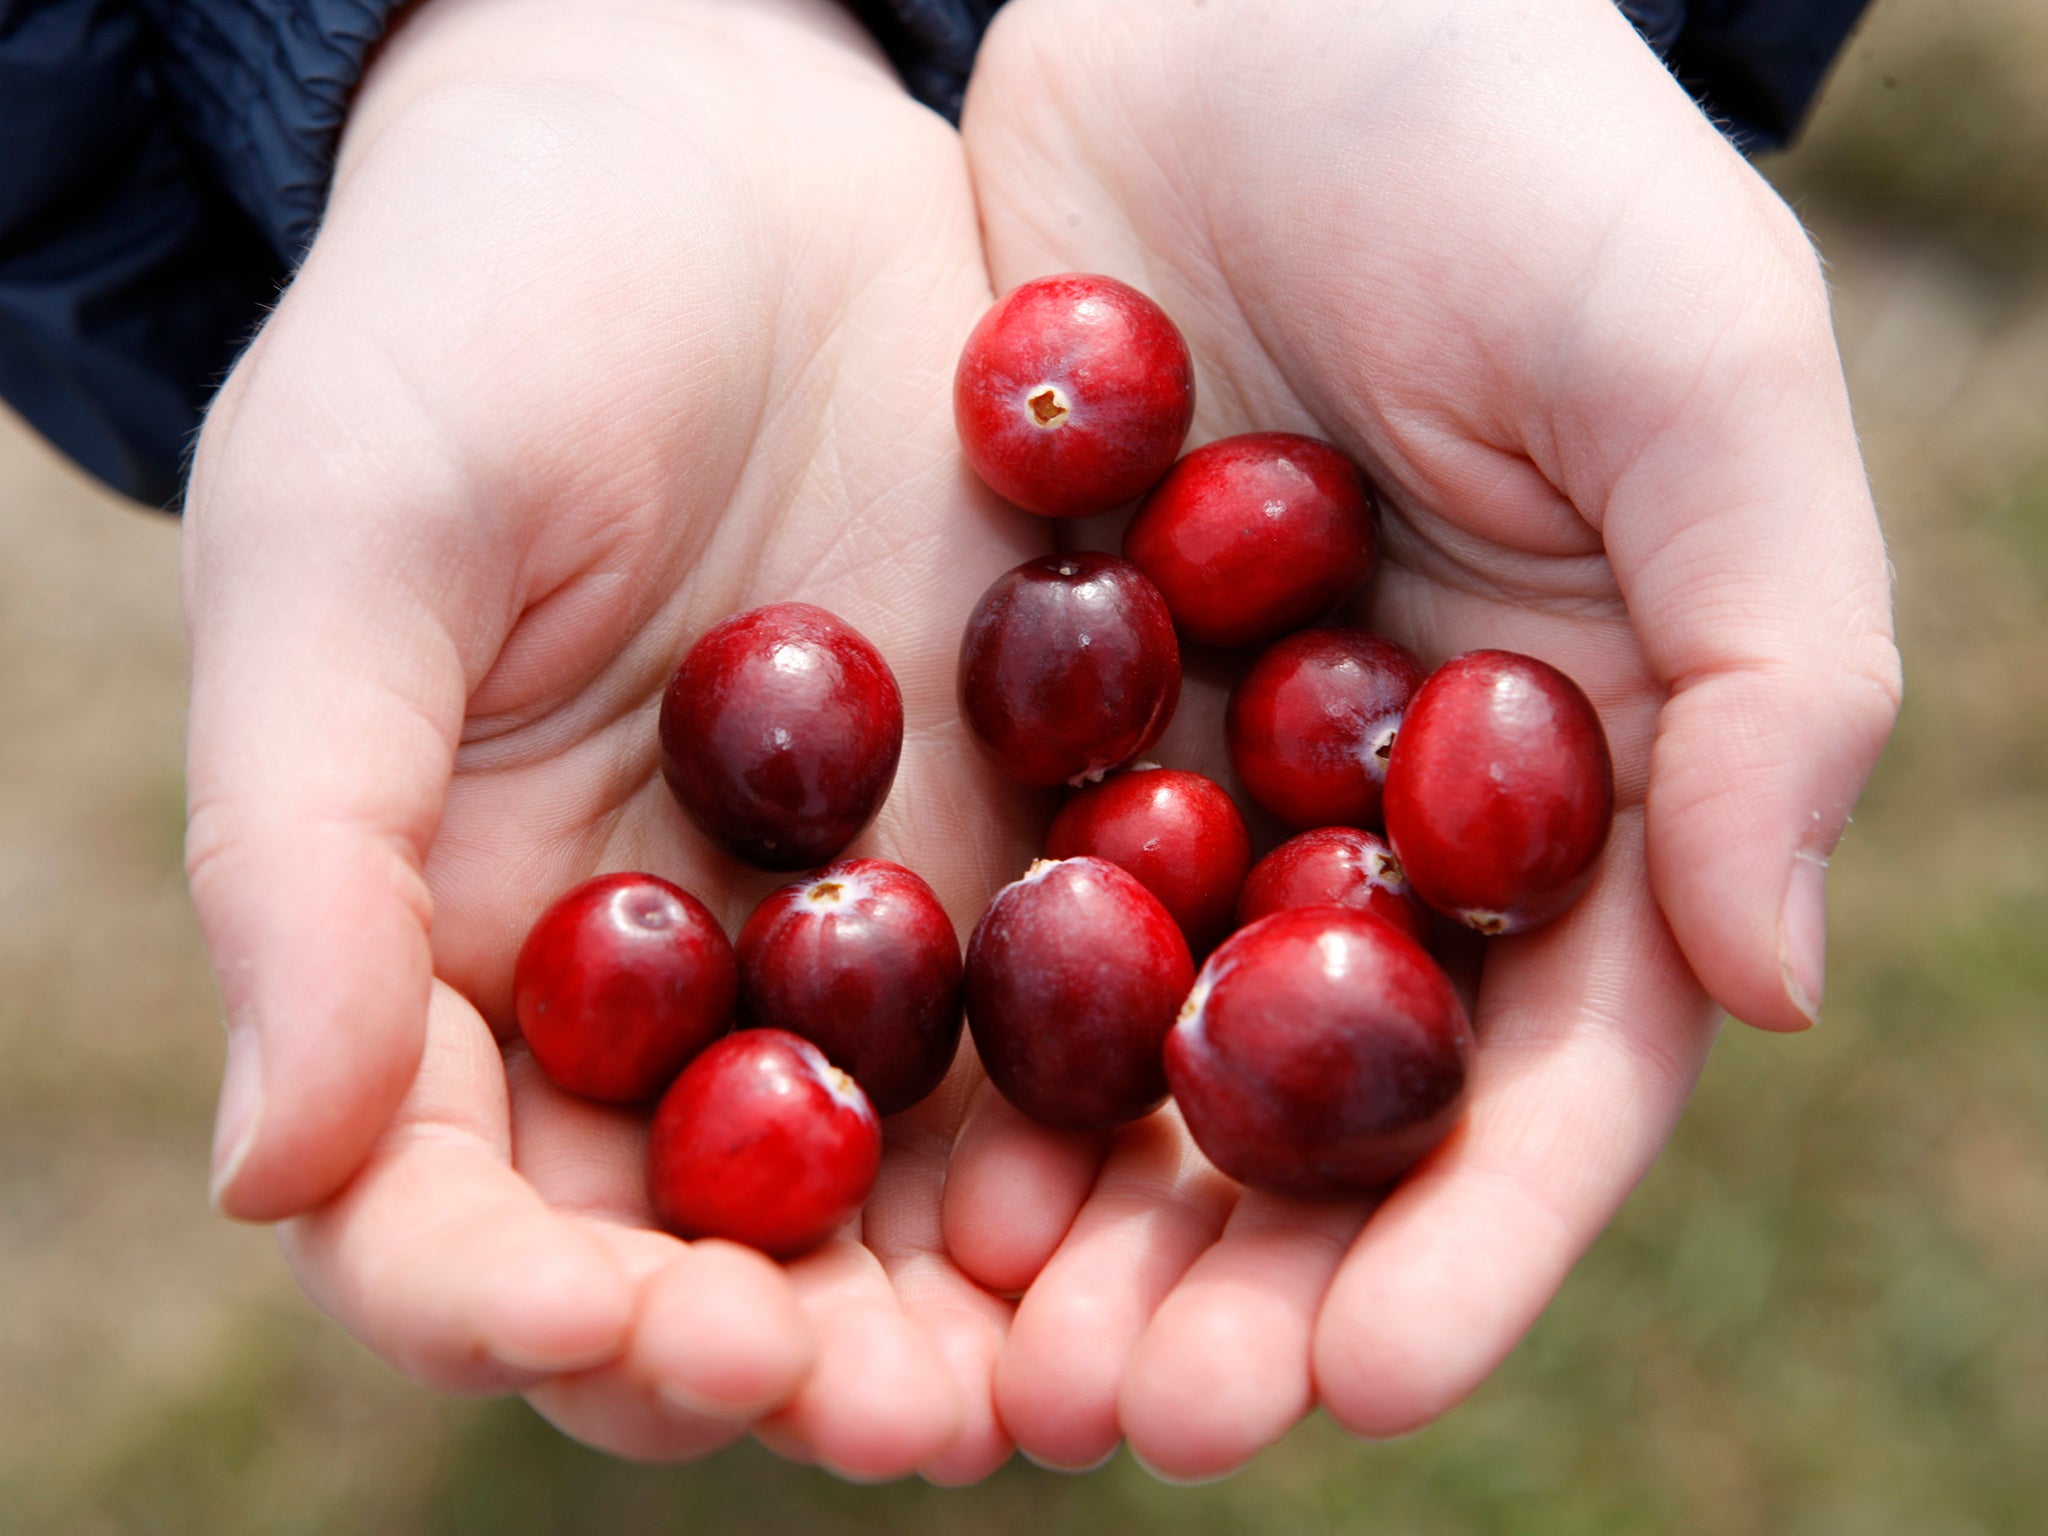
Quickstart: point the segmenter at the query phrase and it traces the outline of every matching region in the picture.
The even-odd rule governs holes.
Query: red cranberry
[[[1048,517],[1072,517],[1104,512],[1141,496],[1170,467],[1187,433],[1194,410],[1194,374],[1187,346],[1178,329],[1152,300],[1111,277],[1069,273],[1025,283],[1000,300],[978,321],[963,350],[953,383],[956,426],[971,463],[987,485],[1018,506]]]
[[[1285,910],[1241,930],[1221,945],[1203,968],[1167,1043],[1164,1061],[1172,1090],[1195,1141],[1218,1168],[1244,1183],[1274,1193],[1313,1197],[1365,1193],[1394,1180],[1443,1138],[1462,1111],[1472,1039],[1469,1023],[1446,976],[1412,938],[1370,913],[1326,906]]]
[[[1427,940],[1429,924],[1427,910],[1413,892],[1387,841],[1371,832],[1349,827],[1327,827],[1302,833],[1277,847],[1253,867],[1243,885],[1235,912],[1241,927],[1279,911],[1308,906],[1334,905],[1377,914],[1419,941]]]
[[[1024,877],[999,891],[970,938],[966,966],[967,1023],[988,1076],[1005,1098],[1034,1121],[1062,1130],[1104,1129],[1142,1116],[1162,1103],[1166,1090],[1161,1054],[1163,1040],[1194,978],[1186,941],[1166,909],[1131,875],[1099,858],[1036,861]]]
[[[690,819],[719,846],[742,860],[769,869],[800,869],[822,864],[840,852],[871,820],[888,794],[900,753],[904,718],[898,683],[877,650],[845,621],[808,603],[780,603],[744,612],[713,627],[691,648],[668,686],[659,717],[663,777]]]
[[[1604,729],[1588,698],[1568,676],[1539,660],[1506,651],[1479,650],[1455,658],[1429,676],[1408,707],[1386,780],[1386,814],[1389,837],[1416,893],[1432,907],[1485,934],[1515,933],[1546,923],[1565,911],[1586,888],[1609,831],[1613,812],[1612,766]]]
[[[1046,839],[1046,857],[1057,860],[1088,854],[1111,862],[1135,877],[1166,907],[1195,953],[1204,953],[1230,930],[1237,894],[1251,863],[1251,843],[1243,818],[1228,794],[1210,778],[1184,770],[1144,767],[1121,772],[1071,795],[1056,816]]]
[[[1136,757],[1158,739],[1170,720],[1180,691],[1180,654],[1169,615],[1155,588],[1130,564],[1107,554],[1084,552],[1032,560],[1003,575],[984,593],[968,621],[960,654],[959,687],[961,713],[1004,772],[1022,784],[1040,788],[1092,780]]]
[[[654,1117],[649,1146],[649,1194],[662,1225],[685,1238],[720,1237],[747,1244],[775,1258],[793,1258],[825,1241],[857,1212],[874,1184],[882,1146],[879,1119],[860,1087],[808,1041],[781,1031],[751,1028],[723,1038],[691,1063],[662,1099]]]
[[[1216,646],[1260,645],[1315,620],[1363,587],[1377,555],[1377,537],[1370,494],[1358,469],[1332,446],[1313,438],[1271,431],[1217,440],[1186,455],[1151,492],[1125,531],[1122,554],[1155,581],[1185,639]]]
[[[1286,636],[1262,653],[1233,690],[1226,714],[1226,737],[1233,765],[1251,799],[1291,829],[1378,824],[1387,759],[1407,701],[1423,675],[1419,662],[1400,645],[1365,630],[1323,627]]]
[[[738,938],[742,1008],[750,1023],[801,1035],[857,1079],[880,1115],[891,1115],[922,1100],[939,1084],[953,1059],[962,1023],[960,944],[950,919],[930,886],[910,870],[879,859],[840,860],[808,878],[773,892],[755,909]]]
[[[650,1099],[731,1022],[738,972],[732,946],[711,914],[698,899],[652,874],[615,873],[588,880],[558,899],[533,926],[515,962],[513,993],[518,1025],[538,1065],[559,1087],[589,1098],[626,1103]]]

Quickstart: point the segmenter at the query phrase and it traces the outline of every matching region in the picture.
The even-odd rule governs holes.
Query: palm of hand
[[[655,1231],[644,1193],[640,1116],[575,1102],[541,1080],[518,1045],[507,1045],[511,962],[526,928],[551,897],[598,869],[653,869],[697,892],[732,929],[775,882],[718,854],[682,820],[659,777],[653,716],[661,688],[685,646],[720,617],[763,602],[802,598],[841,613],[888,656],[905,693],[906,749],[890,804],[856,849],[908,863],[933,883],[963,928],[1024,853],[1028,806],[979,759],[956,716],[952,662],[968,606],[994,575],[1036,552],[1034,533],[973,483],[953,448],[947,393],[954,347],[988,299],[958,142],[870,59],[808,39],[819,65],[721,91],[697,79],[682,106],[603,88],[511,114],[460,96],[417,104],[352,151],[318,250],[212,420],[192,503],[196,641],[195,769],[215,761],[206,736],[239,700],[209,697],[212,657],[236,652],[236,690],[267,663],[241,650],[284,593],[226,589],[216,561],[326,544],[326,530],[255,513],[267,452],[296,442],[309,403],[264,388],[302,357],[321,357],[319,401],[383,453],[313,510],[348,522],[307,600],[354,612],[365,682],[337,678],[319,729],[352,731],[350,751],[389,770],[375,804],[354,806],[374,846],[339,871],[338,906],[420,886],[404,921],[377,925],[329,1004],[406,1100],[338,1199],[288,1225],[285,1245],[308,1292],[376,1348],[438,1385],[470,1390],[537,1385],[535,1400],[581,1439],[632,1455],[695,1455],[778,1409],[762,1432],[788,1451],[866,1475],[978,1473],[1004,1452],[988,1416],[987,1377],[1009,1308],[959,1278],[938,1237],[938,1185],[962,1087],[896,1120],[863,1245],[841,1241],[786,1271],[723,1244],[686,1245]],[[214,893],[252,884],[246,830],[210,808],[238,803],[201,771],[194,784],[194,881],[217,957],[236,952],[251,917]],[[420,1059],[421,915],[430,902],[433,987]],[[340,1112],[360,1136],[381,1122],[369,1091]],[[304,1172],[286,1147],[266,1176],[286,1184]],[[265,1136],[332,1137],[335,1126],[277,1127]]]
[[[1779,771],[1759,803],[1701,807],[1746,749],[1673,751],[1752,699],[1697,617],[1729,572],[1686,575],[1688,517],[1706,506],[1735,541],[1778,506],[1747,479],[1787,460],[1752,448],[1658,507],[1702,451],[1752,438],[1756,400],[1708,366],[1726,307],[1658,309],[1668,290],[1719,280],[1641,166],[1511,153],[1571,127],[1494,51],[1451,48],[1431,67],[1390,15],[1371,37],[1318,7],[1216,16],[1142,4],[1074,22],[1058,0],[1017,0],[984,50],[966,126],[990,268],[999,288],[1052,269],[1107,269],[1148,286],[1190,334],[1205,390],[1198,437],[1263,426],[1323,431],[1375,466],[1390,494],[1387,564],[1365,618],[1433,656],[1488,642],[1551,656],[1589,687],[1614,736],[1625,807],[1599,884],[1567,923],[1493,952],[1477,995],[1482,1051],[1469,1123],[1376,1213],[1243,1196],[1204,1167],[1170,1110],[1108,1139],[1055,1137],[1023,1123],[971,1075],[898,1123],[862,1236],[782,1272],[719,1244],[682,1245],[647,1229],[632,1118],[566,1101],[496,1043],[519,934],[546,897],[596,868],[644,864],[698,889],[729,922],[771,882],[738,874],[683,828],[654,772],[653,700],[682,645],[729,611],[796,596],[836,609],[877,641],[903,681],[910,730],[896,795],[865,845],[930,877],[963,927],[1027,852],[1028,814],[965,748],[950,698],[953,648],[972,597],[1044,535],[966,483],[943,394],[955,349],[988,296],[960,150],[825,9],[690,11],[687,80],[668,78],[653,47],[563,89],[561,58],[517,95],[433,91],[354,145],[316,256],[215,409],[192,492],[194,884],[238,1042],[261,1031],[271,1109],[239,1143],[232,1070],[222,1117],[238,1214],[301,1211],[370,1161],[286,1240],[307,1289],[374,1347],[430,1381],[467,1390],[522,1386],[581,1439],[631,1455],[693,1455],[781,1404],[761,1431],[783,1448],[857,1473],[974,1477],[1004,1454],[1003,1425],[1041,1460],[1081,1464],[1130,1439],[1159,1468],[1195,1476],[1234,1466],[1320,1399],[1354,1429],[1402,1429],[1449,1405],[1504,1355],[1667,1136],[1713,1032],[1695,971],[1748,1018],[1791,1022],[1754,902],[1725,902],[1735,838],[1815,788]],[[1818,490],[1855,521],[1847,413],[1811,381],[1826,310],[1793,280],[1757,324],[1728,332],[1738,360],[1789,351],[1785,420],[1834,454]],[[1650,99],[1664,155],[1752,220],[1738,262],[1786,236],[1688,105]],[[1548,40],[1553,62],[1657,93],[1595,7]],[[1862,572],[1833,602],[1883,690],[1884,608]],[[1165,751],[1213,767],[1220,686],[1192,686]],[[1824,784],[1841,810],[1882,731],[1865,708]],[[368,453],[305,471],[307,435]],[[1806,594],[1763,582],[1759,610],[1792,613]],[[326,896],[304,911],[267,900],[295,881]]]
[[[1317,1403],[1365,1434],[1412,1429],[1468,1393],[1510,1349],[1664,1144],[1711,1044],[1717,1015],[1694,972],[1756,1022],[1796,1027],[1772,905],[1760,924],[1711,910],[1740,881],[1728,784],[1765,765],[1797,806],[1824,804],[1772,748],[1744,741],[1748,634],[1722,621],[1750,569],[1700,553],[1688,523],[1738,539],[1784,492],[1757,479],[1800,460],[1773,432],[1809,430],[1847,525],[1869,538],[1846,409],[1822,372],[1833,354],[1809,252],[1794,226],[1604,4],[1542,36],[1493,17],[1461,43],[1453,7],[1408,7],[1362,26],[1319,7],[1125,7],[1112,18],[1062,0],[1018,0],[985,43],[963,124],[997,290],[1052,270],[1108,270],[1148,288],[1188,332],[1203,390],[1195,437],[1278,427],[1330,436],[1371,465],[1386,495],[1384,562],[1358,618],[1435,658],[1487,644],[1546,656],[1576,678],[1600,707],[1616,754],[1618,821],[1595,888],[1564,922],[1490,949],[1475,1000],[1480,1052],[1466,1124],[1377,1210],[1311,1207],[1235,1191],[1204,1167],[1171,1111],[1103,1149],[1062,1144],[986,1105],[964,1135],[946,1216],[967,1270],[995,1285],[1031,1281],[998,1372],[998,1409],[1021,1446],[1041,1460],[1084,1466],[1125,1436],[1154,1467],[1188,1477],[1227,1471]],[[1167,760],[1214,761],[1215,686],[1187,694]],[[1890,713],[1874,696],[1836,743],[1852,796]],[[1884,674],[1887,643],[1866,567],[1852,584],[1872,682]],[[1748,596],[1756,612],[1802,600],[1782,587]],[[1567,94],[1576,75],[1609,93],[1596,108]],[[986,1241],[997,1197],[1014,1212],[999,1241]]]

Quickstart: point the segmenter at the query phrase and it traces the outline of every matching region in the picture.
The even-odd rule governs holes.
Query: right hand
[[[953,706],[953,655],[968,607],[995,575],[1037,552],[1032,525],[974,485],[954,445],[947,391],[956,347],[990,299],[957,135],[912,101],[854,21],[825,0],[729,5],[687,0],[428,0],[386,42],[354,104],[325,224],[302,270],[220,394],[201,441],[186,516],[186,595],[192,650],[189,877],[225,1002],[231,1044],[216,1146],[217,1204],[238,1218],[276,1221],[307,1292],[378,1353],[432,1385],[463,1392],[523,1389],[570,1434],[622,1455],[691,1457],[758,1425],[779,1449],[861,1476],[979,1477],[1007,1455],[988,1385],[1010,1308],[963,1278],[939,1242],[938,1195],[964,1082],[895,1122],[863,1243],[837,1242],[785,1270],[727,1243],[683,1243],[654,1230],[643,1189],[641,1116],[572,1100],[541,1080],[510,1028],[511,964],[529,923],[559,892],[600,869],[648,868],[700,893],[731,929],[775,879],[738,868],[687,827],[656,772],[655,705],[681,650],[720,617],[770,600],[808,599],[838,612],[878,644],[902,682],[908,733],[892,800],[858,847],[924,873],[963,927],[1026,856],[1027,807],[972,750]]]
[[[1340,6],[1320,0],[1013,0],[988,32],[962,122],[997,287],[1062,270],[1106,271],[1144,287],[1186,330],[1202,389],[1192,441],[1260,428],[1328,436],[1372,470],[1383,492],[1384,560],[1356,616],[1435,661],[1483,645],[1528,652],[1562,665],[1599,706],[1613,744],[1618,800],[1613,835],[1585,900],[1546,930],[1490,942],[1474,1015],[1479,1044],[1464,1124],[1373,1210],[1242,1193],[1199,1156],[1173,1109],[1103,1145],[1029,1127],[991,1095],[964,1126],[947,1201],[953,1252],[986,1284],[1028,1289],[998,1372],[998,1406],[1022,1450],[1045,1462],[1087,1465],[1127,1437],[1138,1456],[1173,1476],[1215,1477],[1279,1437],[1314,1403],[1361,1435],[1411,1432],[1464,1397],[1508,1354],[1670,1136],[1726,1008],[1762,1028],[1805,1028],[1820,1003],[1823,865],[1897,711],[1899,680],[1883,546],[1863,475],[1818,264],[1791,212],[1735,154],[1609,1],[1403,0]],[[1220,687],[1189,687],[1161,759],[1179,764],[1193,719],[1221,711]]]

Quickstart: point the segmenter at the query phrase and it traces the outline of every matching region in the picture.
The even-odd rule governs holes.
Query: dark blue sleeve
[[[173,504],[180,491],[186,454],[204,405],[312,234],[325,193],[335,133],[368,49],[399,0],[0,0],[0,393],[31,426],[114,489],[148,504]]]
[[[1783,146],[1797,128],[1835,56],[1870,0],[1616,0],[1619,9],[1744,152]],[[982,35],[1003,0],[847,0],[889,53],[914,95],[957,123],[972,61]]]
[[[1786,146],[1796,132],[1838,52],[1867,7],[1869,0],[1690,0],[1682,24],[1663,53],[1670,68],[1745,153]]]
[[[0,393],[36,430],[116,490],[151,504],[176,502],[187,450],[206,402],[312,236],[324,202],[336,133],[369,51],[401,0],[0,0]],[[1741,146],[1768,147],[1789,138],[1866,0],[1618,0],[1638,29]],[[917,97],[956,121],[975,52],[1000,0],[847,0],[877,36]]]

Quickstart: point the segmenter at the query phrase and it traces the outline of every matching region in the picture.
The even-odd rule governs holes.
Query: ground
[[[2048,945],[2048,92],[2048,11],[2035,0],[1882,0],[1847,54],[1806,144],[1766,168],[1806,217],[1831,267],[1845,363],[1896,567],[1909,696],[1901,726],[1835,864],[1829,1001],[1821,1029],[1790,1040],[1728,1031],[1673,1147],[1516,1356],[1464,1409],[1419,1438],[1365,1447],[1313,1422],[1231,1481],[1201,1491],[1163,1488],[1125,1460],[1078,1480],[1015,1465],[979,1493],[846,1488],[742,1450],[689,1471],[627,1468],[568,1445],[518,1404],[440,1401],[369,1360],[298,1297],[267,1235],[210,1218],[203,1199],[208,1116],[220,1055],[217,1008],[179,876],[183,672],[173,523],[108,500],[7,419],[0,427],[0,1177],[0,1534],[56,1533],[721,1531],[1351,1530],[1389,1532],[2009,1533],[2048,1529]]]

